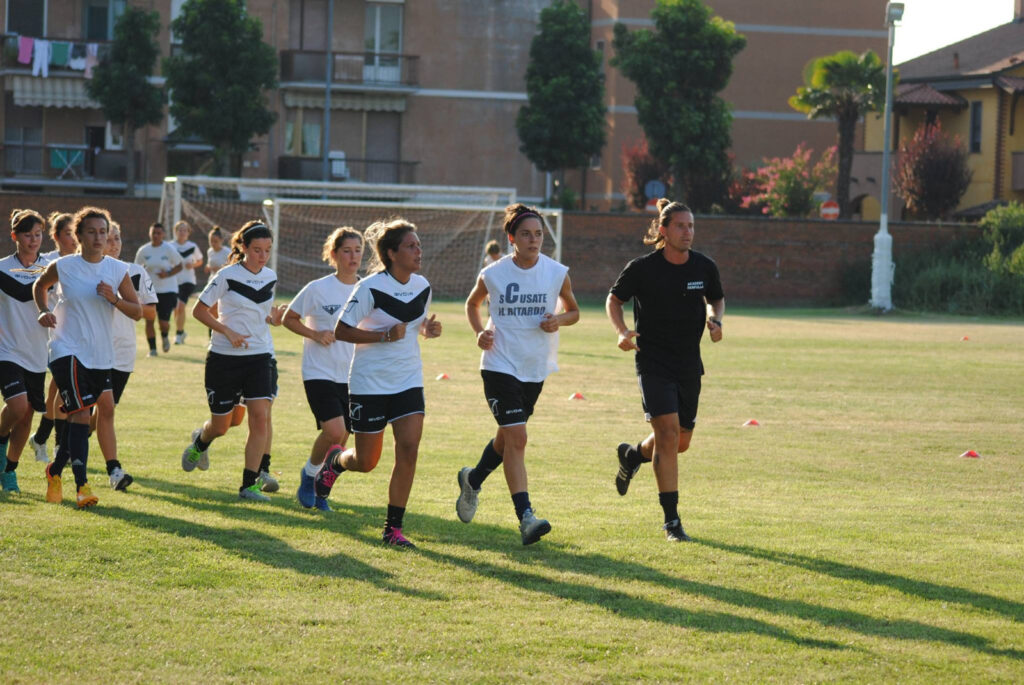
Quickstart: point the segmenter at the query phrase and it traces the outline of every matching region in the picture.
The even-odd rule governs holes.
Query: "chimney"
[[[953,68],[955,71],[959,71],[960,67],[959,53],[954,51],[953,56]],[[1019,2],[1024,2],[1024,0],[1016,0]]]

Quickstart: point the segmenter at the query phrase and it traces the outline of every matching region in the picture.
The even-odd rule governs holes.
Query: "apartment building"
[[[323,180],[325,105],[329,103],[328,180],[516,187],[521,197],[537,201],[546,193],[545,179],[520,152],[514,117],[526,100],[524,75],[540,12],[551,0],[246,0],[247,11],[262,22],[265,40],[280,55],[279,89],[268,94],[268,105],[279,115],[276,124],[234,165],[241,176]],[[175,48],[169,25],[185,0],[0,0],[5,25],[0,76],[4,91],[1,189],[52,192],[123,192],[125,159],[121,134],[86,95],[85,84],[96,61],[102,58],[117,18],[128,4],[159,12],[163,25],[158,41],[165,57]],[[749,44],[736,60],[734,78],[723,95],[734,106],[734,153],[738,166],[755,165],[762,157],[789,154],[803,140],[818,150],[835,142],[834,122],[809,121],[786,105],[809,59],[841,49],[884,51],[883,1],[793,0],[768,3],[710,0],[715,12],[734,22]],[[622,205],[621,148],[640,139],[631,83],[610,66],[612,29],[617,21],[633,28],[650,28],[653,0],[580,0],[591,17],[593,44],[605,57],[609,143],[588,169],[567,173],[565,182],[583,197],[586,208],[607,209]],[[209,168],[209,147],[176,134],[173,119],[137,132],[137,192],[154,194],[164,175],[201,173]]]

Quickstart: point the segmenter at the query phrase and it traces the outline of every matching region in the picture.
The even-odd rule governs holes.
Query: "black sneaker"
[[[634,466],[630,465],[628,459],[628,453],[633,447],[627,443],[620,443],[617,448],[617,453],[619,465],[618,471],[615,478],[615,484],[619,495],[623,496],[627,493],[629,486],[631,480],[640,468],[641,464],[639,463]]]
[[[685,532],[679,519],[676,519],[663,525],[663,528],[666,532],[666,539],[670,542],[678,542],[693,541]]]

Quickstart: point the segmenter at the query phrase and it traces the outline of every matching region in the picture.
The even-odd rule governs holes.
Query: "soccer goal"
[[[361,231],[375,221],[401,217],[417,226],[423,250],[421,274],[430,282],[434,296],[441,298],[463,298],[469,293],[482,266],[486,243],[494,239],[507,250],[508,244],[503,235],[504,200],[497,206],[411,202],[376,202],[372,201],[275,199],[263,202],[264,216],[275,236],[271,265],[277,274],[279,292],[295,292],[310,280],[330,272],[330,267],[321,260],[321,249],[326,236],[337,226],[351,226]],[[562,211],[555,209],[541,209],[547,230],[542,252],[557,260],[561,258]]]

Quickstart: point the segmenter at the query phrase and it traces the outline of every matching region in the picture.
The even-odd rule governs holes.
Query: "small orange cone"
[[[964,341],[969,341],[969,337],[966,335],[965,335],[959,340]]]
[[[745,422],[744,421],[743,427],[758,427],[760,426],[759,422],[755,419],[750,419]]]
[[[450,378],[448,374],[446,373],[440,373],[436,378],[436,380],[449,380]]]
[[[973,450],[968,450],[960,455],[961,458],[969,458],[976,459],[980,458],[980,454]]]
[[[576,392],[571,395],[570,395],[568,399],[571,400],[585,400],[585,398],[582,393],[578,392]]]

